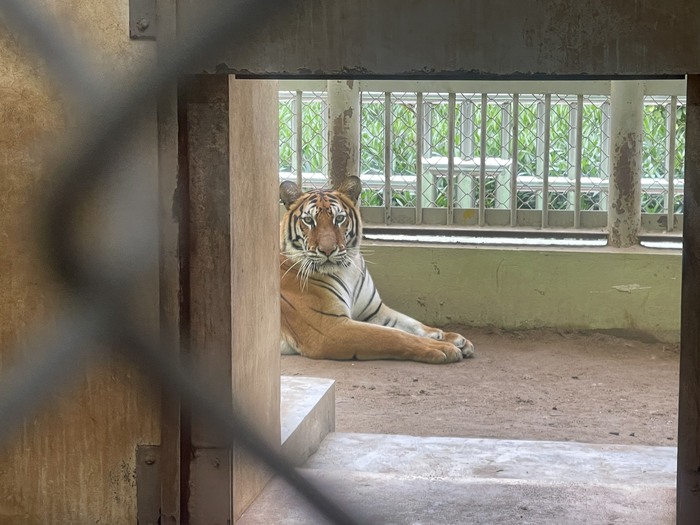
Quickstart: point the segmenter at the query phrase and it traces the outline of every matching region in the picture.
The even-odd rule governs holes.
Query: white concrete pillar
[[[610,157],[611,172],[609,186],[608,213],[608,223],[609,245],[617,247],[628,247],[638,244],[638,235],[641,223],[641,185],[642,167],[644,82],[637,80],[611,81],[611,134]]]
[[[337,189],[346,177],[352,175],[359,176],[360,170],[360,98],[359,83],[355,80],[328,80],[327,85],[329,119],[328,134],[329,156],[329,179],[332,187]]]

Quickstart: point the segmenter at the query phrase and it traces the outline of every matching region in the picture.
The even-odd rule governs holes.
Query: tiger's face
[[[343,269],[351,266],[358,251],[361,232],[361,225],[358,211],[355,204],[362,188],[358,177],[351,177],[337,190],[316,190],[303,193],[293,182],[284,182],[280,187],[280,197],[288,210],[283,219],[281,229],[281,248],[283,253],[294,265],[298,265],[300,275],[306,277],[315,272],[329,274],[337,273]]]

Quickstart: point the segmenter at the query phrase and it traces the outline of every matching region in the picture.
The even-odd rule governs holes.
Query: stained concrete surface
[[[425,438],[389,435],[336,433],[328,436],[316,454],[306,463],[304,472],[320,486],[355,511],[359,523],[404,524],[609,524],[659,525],[674,522],[676,449],[672,447],[623,446],[529,441],[448,438]],[[292,525],[327,523],[292,488],[276,478],[239,521],[240,525],[283,523]]]

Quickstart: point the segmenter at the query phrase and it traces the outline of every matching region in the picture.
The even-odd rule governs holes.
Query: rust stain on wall
[[[613,151],[613,167],[612,171],[615,175],[611,180],[612,187],[610,193],[610,206],[611,212],[610,241],[613,246],[628,246],[637,244],[638,223],[640,219],[639,198],[641,170],[640,157],[641,146],[635,134],[629,133]]]
[[[626,199],[630,199],[634,194],[640,184],[640,182],[637,171],[639,168],[639,153],[641,146],[638,142],[633,134],[629,134],[623,142],[615,151],[615,168],[618,174],[616,181],[619,192],[620,201]]]
[[[341,184],[344,177],[348,175],[353,174],[354,168],[357,164],[358,147],[349,135],[348,130],[350,126],[349,122],[353,118],[354,112],[353,108],[347,108],[340,114],[335,117],[332,122],[332,132],[329,146],[330,170],[333,186],[336,187]]]
[[[354,149],[351,143],[348,139],[346,130],[348,126],[348,122],[352,117],[354,112],[352,108],[348,108],[341,114],[334,118],[332,124],[333,134],[333,138],[330,145],[330,158],[333,165],[332,173],[347,173],[349,165],[355,162]]]

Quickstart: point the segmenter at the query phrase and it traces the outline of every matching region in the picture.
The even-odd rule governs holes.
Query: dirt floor
[[[282,356],[282,374],[331,378],[336,380],[336,431],[467,437],[479,437],[676,446],[679,345],[635,341],[602,334],[543,331],[508,332],[466,329],[454,326],[449,328],[462,333],[472,340],[477,350],[475,357],[450,365],[430,365],[412,362],[379,361],[367,362],[316,361],[298,356]]]

